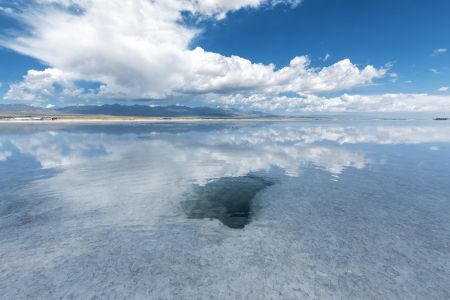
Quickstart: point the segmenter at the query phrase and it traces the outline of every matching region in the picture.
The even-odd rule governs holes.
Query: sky
[[[0,103],[22,103],[41,106],[114,103],[163,105],[172,104],[236,108],[291,114],[307,113],[410,112],[450,112],[450,1],[438,0],[217,0],[0,0]]]

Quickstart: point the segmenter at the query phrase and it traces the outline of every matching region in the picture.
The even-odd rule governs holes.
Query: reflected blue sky
[[[158,297],[215,298],[255,298],[284,296],[288,298],[398,298],[429,297],[443,299],[449,296],[450,182],[448,171],[450,164],[450,126],[444,122],[399,122],[299,123],[205,123],[109,125],[105,124],[79,125],[44,124],[36,125],[0,125],[0,259],[0,289],[7,298],[36,296],[42,298],[110,296],[132,298]],[[271,184],[259,191],[251,202],[253,216],[243,229],[229,228],[215,218],[189,218],[183,208],[184,200],[193,198],[199,190],[210,202],[207,185],[217,186],[217,182],[231,182],[241,190],[243,185],[235,180],[246,177],[267,179]],[[224,185],[214,189],[224,193]]]

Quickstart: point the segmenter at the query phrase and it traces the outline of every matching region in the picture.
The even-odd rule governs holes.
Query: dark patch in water
[[[188,218],[199,219],[207,218],[220,220],[225,225],[231,228],[241,229],[251,222],[252,208],[252,201],[258,192],[273,184],[261,178],[252,176],[244,176],[240,177],[225,177],[210,182],[203,186],[194,185],[192,194],[188,195],[188,199],[184,204],[184,208]]]

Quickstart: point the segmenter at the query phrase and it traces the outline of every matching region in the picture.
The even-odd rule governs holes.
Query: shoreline
[[[146,117],[120,116],[92,115],[71,115],[61,116],[57,115],[49,116],[40,116],[36,115],[32,116],[14,115],[0,115],[0,125],[7,124],[80,124],[118,123],[166,123],[217,122],[267,122],[347,122],[370,121],[436,121],[442,119],[402,118],[362,118],[340,117],[221,117]],[[446,118],[444,120],[450,120]]]
[[[286,118],[281,117],[267,118],[210,118],[188,117],[142,117],[98,116],[53,116],[57,119],[52,119],[48,117],[42,117],[45,119],[13,119],[16,117],[10,116],[0,116],[0,124],[58,124],[65,123],[167,123],[190,122],[295,122],[318,121],[351,121],[348,119],[342,118],[324,118],[308,117]]]

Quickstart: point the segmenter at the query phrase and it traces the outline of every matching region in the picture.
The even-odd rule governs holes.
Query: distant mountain
[[[25,105],[14,105],[0,105],[0,114],[27,115],[97,115],[120,116],[155,117],[215,117],[219,118],[236,117],[251,116],[255,117],[260,116],[268,116],[263,113],[257,112],[246,112],[238,110],[206,107],[191,107],[174,105],[168,106],[125,105],[116,104],[96,106],[92,105],[78,106],[72,106],[50,109]]]
[[[66,114],[89,115],[129,116],[166,117],[234,117],[238,115],[230,110],[210,108],[208,107],[195,107],[177,106],[173,105],[169,106],[154,106],[154,107],[142,105],[134,105],[130,106],[126,105],[112,104],[114,105],[90,106],[72,106],[55,109],[59,112]]]
[[[48,115],[57,114],[57,112],[51,109],[21,104],[0,104],[0,115]]]

